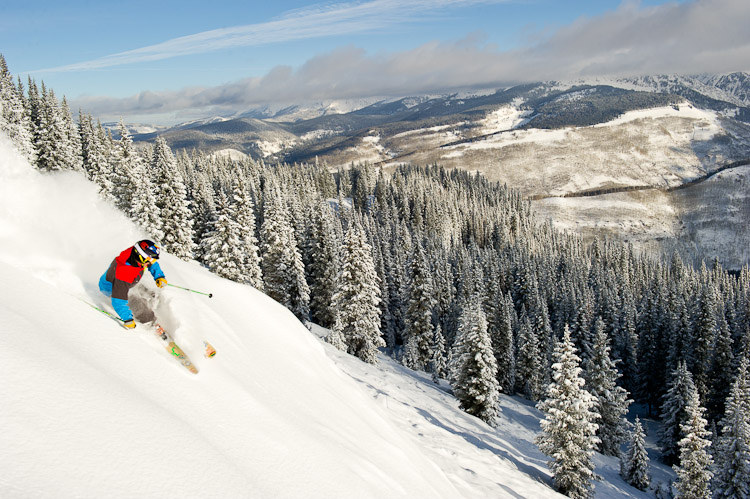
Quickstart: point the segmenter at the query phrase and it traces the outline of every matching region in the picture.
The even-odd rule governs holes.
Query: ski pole
[[[173,287],[187,291],[207,296],[210,298],[212,297],[212,293],[207,293],[199,291],[194,290],[189,288],[183,287],[169,283],[166,285]]]

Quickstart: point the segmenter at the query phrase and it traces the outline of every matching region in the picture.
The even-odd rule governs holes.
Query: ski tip
[[[204,350],[204,355],[206,358],[210,358],[216,356],[216,352],[215,348],[206,341],[204,341],[205,351]]]

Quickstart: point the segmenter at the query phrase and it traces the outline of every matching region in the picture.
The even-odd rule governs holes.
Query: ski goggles
[[[139,244],[136,244],[134,247],[138,256],[140,262],[144,265],[149,266],[153,264],[158,258],[158,256],[152,256],[148,254],[145,250],[141,248]],[[153,250],[158,251],[158,247],[154,246]]]

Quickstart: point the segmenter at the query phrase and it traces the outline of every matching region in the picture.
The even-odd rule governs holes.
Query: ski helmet
[[[158,246],[152,241],[146,239],[138,242],[134,245],[134,249],[135,249],[140,261],[144,263],[155,260],[159,258],[160,251]]]

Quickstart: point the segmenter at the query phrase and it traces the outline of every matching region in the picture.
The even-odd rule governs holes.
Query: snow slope
[[[383,356],[377,368],[333,349],[319,340],[326,331],[316,327],[312,334],[285,309],[252,288],[218,278],[196,264],[165,255],[161,262],[170,282],[214,293],[213,299],[171,288],[159,292],[146,275],[143,289],[159,293],[158,316],[201,370],[194,376],[176,363],[144,326],[128,332],[80,300],[107,306],[95,284],[115,254],[142,236],[131,223],[98,197],[94,186],[75,173],[41,175],[20,158],[0,136],[0,447],[0,497],[219,497],[362,498],[555,497],[545,458],[532,443],[539,426],[539,413],[526,401],[504,396],[496,430],[460,411],[446,384],[435,386],[424,373],[414,373]],[[605,479],[596,485],[598,497],[646,497],[620,480],[615,459],[600,458],[597,470]],[[219,350],[214,359],[201,358],[203,337]]]
[[[254,289],[220,279],[196,265],[165,255],[162,265],[170,281],[214,292],[213,300],[169,288],[164,293],[168,320],[178,343],[190,354],[202,372],[195,377],[176,364],[143,327],[130,333],[77,298],[101,302],[94,284],[115,254],[138,238],[136,229],[99,199],[92,185],[76,174],[41,175],[11,153],[4,140],[0,146],[0,389],[0,497],[175,497],[179,496],[228,497],[457,497],[458,493],[445,475],[385,417],[374,402],[328,360],[319,341],[286,310]],[[210,361],[200,357],[203,333],[220,352]]]

